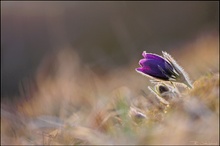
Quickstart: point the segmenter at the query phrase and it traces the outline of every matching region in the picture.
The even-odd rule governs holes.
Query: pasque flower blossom
[[[142,67],[136,68],[136,70],[137,72],[154,79],[157,80],[163,81],[167,81],[183,83],[189,87],[191,88],[193,87],[186,72],[184,71],[182,67],[180,67],[172,57],[166,52],[164,52],[162,51],[164,57],[160,56],[156,54],[150,53],[146,53],[146,51],[145,50],[142,54],[142,55],[144,58],[139,61],[139,65]]]

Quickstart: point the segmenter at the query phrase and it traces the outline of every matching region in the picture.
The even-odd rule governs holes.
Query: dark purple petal
[[[144,73],[144,69],[141,67],[137,68],[136,67],[136,71],[138,71]]]
[[[158,62],[160,62],[164,65],[163,66],[162,68],[166,68],[172,70],[173,68],[171,64],[166,60],[162,57],[158,55],[150,53],[146,53],[145,51],[141,54],[146,57],[143,58],[147,59],[151,59],[154,60]]]
[[[145,59],[142,59],[139,61],[139,65],[143,67],[144,66],[144,62],[146,62],[148,60],[144,58]]]
[[[166,61],[166,60],[159,56],[155,54],[147,53],[144,51],[142,54],[144,58],[139,61],[139,63],[141,67],[136,69],[138,71],[142,73],[146,74],[150,76],[164,80],[169,80],[169,79],[173,73],[171,70],[174,68],[170,65],[170,63]]]
[[[152,59],[160,61],[165,61],[161,56],[154,54],[150,53],[146,53],[145,50],[142,54],[142,56],[146,59]]]
[[[165,80],[168,80],[169,78],[166,74],[166,72],[162,72],[160,68],[157,66],[159,66],[165,71],[167,70],[164,67],[164,66],[163,62],[158,62],[160,61],[149,59],[151,60],[146,60],[146,61],[141,63],[143,63],[142,70],[140,70],[144,73],[153,77]]]

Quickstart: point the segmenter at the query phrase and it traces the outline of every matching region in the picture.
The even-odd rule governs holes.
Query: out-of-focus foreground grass
[[[33,84],[28,84],[28,80],[23,82],[21,89],[23,100],[8,108],[7,103],[2,103],[1,120],[1,144],[49,144],[53,145],[58,144],[72,145],[77,144],[160,144],[202,144],[219,145],[219,36],[207,35],[199,38],[190,44],[186,45],[174,52],[169,52],[189,74],[194,86],[193,90],[181,89],[182,97],[182,101],[171,105],[167,106],[159,102],[153,94],[148,91],[147,86],[150,84],[147,78],[135,72],[135,68],[138,67],[138,60],[131,66],[115,70],[104,76],[96,74],[87,66],[81,63],[78,56],[73,52],[66,49],[60,52],[54,57],[44,60],[37,73]]]

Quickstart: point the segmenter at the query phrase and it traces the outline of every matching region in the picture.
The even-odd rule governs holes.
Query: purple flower
[[[162,52],[164,57],[151,53],[146,53],[146,51],[145,50],[142,54],[142,55],[144,58],[139,61],[139,63],[141,67],[137,68],[136,69],[137,72],[152,78],[158,80],[166,81],[181,82],[185,84],[189,87],[192,88],[192,86],[189,79],[187,74],[184,71],[169,54],[165,52]]]

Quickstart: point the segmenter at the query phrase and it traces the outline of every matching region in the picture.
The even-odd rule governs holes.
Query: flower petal
[[[160,61],[164,61],[164,59],[160,56],[156,54],[150,53],[146,53],[146,51],[143,51],[142,56],[146,59],[152,59]]]
[[[166,72],[165,64],[164,59],[162,62],[157,60],[151,59],[141,59],[139,62],[139,63],[142,67],[135,69],[138,71],[153,77],[164,80],[168,80],[170,75],[170,72]],[[161,67],[164,71],[163,73],[161,69]]]
[[[145,59],[141,59],[139,62],[139,64],[142,68],[144,66],[144,62],[146,62],[148,60],[144,58]]]
[[[171,71],[169,72],[175,73],[175,69],[170,62],[161,56],[160,56],[156,54],[150,53],[146,53],[146,51],[145,51],[141,54],[143,55],[145,59],[150,59],[157,60],[159,62],[164,62],[165,66],[164,64],[165,68],[167,68],[167,70]]]

